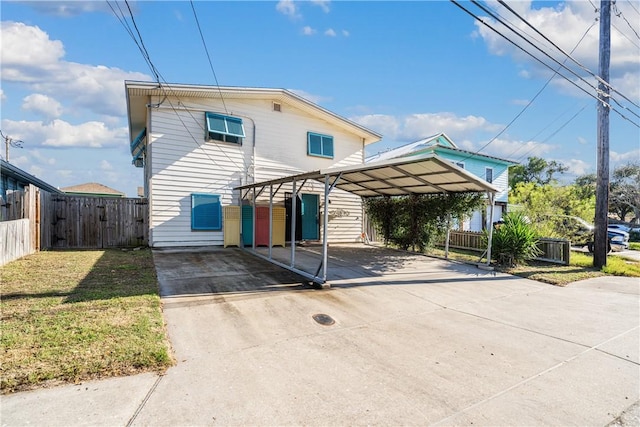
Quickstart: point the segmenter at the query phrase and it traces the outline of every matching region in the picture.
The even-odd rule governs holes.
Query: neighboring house
[[[446,134],[440,133],[412,143],[368,157],[365,162],[371,162],[434,153],[440,157],[449,160],[458,166],[494,185],[499,190],[495,197],[495,208],[492,222],[500,220],[507,207],[508,199],[508,167],[518,163],[496,157],[475,153],[460,149],[455,144]],[[486,219],[490,215],[488,206],[484,211],[475,211],[470,219],[463,224],[463,230],[480,231],[486,226]]]
[[[170,84],[160,86],[154,82],[125,82],[133,165],[144,168],[144,194],[149,200],[149,244],[153,247],[223,245],[223,225],[222,207],[242,204],[239,186],[324,168],[364,164],[365,145],[381,140],[379,134],[327,110],[285,89],[252,88]],[[361,197],[336,189],[330,196],[331,211],[336,213],[329,224],[327,238],[334,242],[353,242],[359,238],[362,230],[362,204]],[[297,211],[301,218],[301,234],[295,239],[316,240],[322,238],[319,224],[320,202],[324,184],[310,180],[302,188]],[[274,205],[290,208],[291,189],[282,188],[274,199]],[[268,194],[262,194],[255,203],[268,203]]]
[[[42,190],[52,193],[60,193],[60,190],[4,160],[0,159],[0,198],[5,199],[8,191],[21,191],[30,184],[34,185]]]
[[[126,194],[102,184],[93,182],[89,183],[82,184],[66,187],[59,189],[66,194],[72,195],[85,196],[110,197],[122,198],[126,197]]]

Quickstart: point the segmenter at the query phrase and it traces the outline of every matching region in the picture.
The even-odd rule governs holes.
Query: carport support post
[[[326,282],[327,274],[328,248],[328,214],[329,202],[328,204],[330,190],[329,175],[325,175],[324,184],[325,184],[324,195],[323,227],[323,259],[322,263],[323,271],[322,276],[323,282]],[[336,181],[340,178],[337,176]]]
[[[295,265],[296,233],[296,210],[297,200],[296,181],[297,180],[293,179],[292,184],[292,190],[291,225],[290,235],[291,249],[291,262],[290,266],[294,269]]]
[[[492,247],[493,225],[493,221],[495,201],[495,193],[487,192],[488,197],[490,202],[490,213],[488,222],[489,232],[488,238],[487,257],[487,266],[489,266],[491,262],[491,258],[492,254],[491,251]]]
[[[253,217],[253,222],[252,226],[253,226],[252,247],[252,248],[255,253],[256,247],[256,225],[257,221],[256,214],[256,190],[254,186],[253,189],[252,205]]]
[[[447,214],[447,229],[445,243],[445,259],[448,259],[449,251],[450,236],[451,220],[451,214]]]
[[[273,222],[273,186],[274,185],[270,184],[269,189],[270,189],[269,196],[269,242],[268,253],[269,259],[272,259],[272,244]]]

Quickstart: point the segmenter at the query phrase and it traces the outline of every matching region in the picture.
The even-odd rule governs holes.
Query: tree
[[[404,249],[409,249],[423,251],[444,234],[450,218],[461,219],[468,216],[474,211],[485,204],[482,193],[447,193],[449,194],[418,195],[391,197],[377,197],[365,199],[365,207],[367,214],[383,237],[386,244],[392,244]]]
[[[555,237],[555,230],[551,218],[559,216],[572,216],[579,217],[589,222],[593,222],[595,214],[595,195],[584,197],[584,189],[576,185],[560,186],[550,185],[540,185],[530,182],[517,184],[509,193],[509,200],[511,204],[520,206],[540,235],[548,237]]]
[[[579,176],[575,179],[574,184],[576,188],[576,192],[583,198],[590,198],[595,196],[596,190],[597,175],[594,173]]]
[[[638,223],[640,222],[640,164],[636,163],[630,163],[617,167],[614,171],[610,186],[610,199],[609,208],[610,212],[615,213],[622,221],[626,221],[627,214],[633,213],[634,217],[632,221]]]
[[[515,188],[518,183],[533,183],[539,185],[545,185],[557,182],[553,175],[565,173],[569,169],[561,163],[554,160],[550,161],[537,157],[528,157],[528,163],[509,167],[509,185],[511,189]]]

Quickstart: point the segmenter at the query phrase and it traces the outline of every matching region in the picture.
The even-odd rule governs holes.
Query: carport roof
[[[235,189],[242,190],[263,187],[308,179],[312,179],[322,182],[328,179],[332,184],[336,182],[335,187],[363,197],[382,196],[395,196],[415,194],[431,194],[477,192],[498,192],[497,188],[456,165],[433,154],[380,161],[339,168],[329,168],[241,186]]]

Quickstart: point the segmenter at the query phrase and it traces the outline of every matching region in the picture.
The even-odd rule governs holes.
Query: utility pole
[[[23,141],[19,140],[15,140],[12,138],[6,135],[0,131],[0,136],[4,139],[5,147],[5,161],[9,162],[9,147],[23,148],[22,147],[22,145]]]
[[[598,94],[597,145],[597,174],[594,243],[594,267],[599,269],[606,265],[608,248],[608,236],[607,229],[608,225],[609,173],[609,115],[610,111],[609,82],[610,54],[611,0],[601,0],[600,5],[599,74]]]

